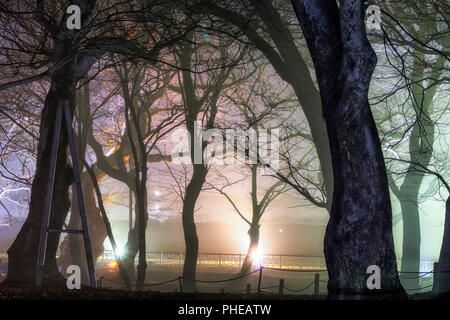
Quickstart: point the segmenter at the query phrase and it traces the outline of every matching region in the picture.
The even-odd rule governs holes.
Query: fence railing
[[[231,278],[216,280],[191,279],[182,276],[161,282],[145,283],[141,286],[147,290],[155,290],[159,291],[170,283],[175,287],[175,291],[184,293],[183,281],[195,282],[196,284],[215,285],[220,287],[220,293],[243,293],[250,294],[254,293],[261,294],[304,294],[318,296],[326,293],[326,290],[319,291],[321,285],[326,284],[327,280],[320,280],[320,273],[326,273],[326,270],[301,270],[283,269],[264,267],[262,266],[246,274],[242,275],[238,275]],[[297,288],[289,287],[285,284],[284,278],[277,278],[278,281],[276,285],[263,285],[263,278],[264,280],[263,270],[271,270],[293,272],[298,272],[314,274],[313,281],[307,280],[307,284]],[[111,288],[111,286],[121,288],[130,287],[134,289],[137,285],[130,283],[125,283],[114,279],[110,279],[102,276],[98,281],[98,288]],[[236,286],[236,281],[244,281],[246,284],[243,290]],[[229,290],[223,289],[227,283],[232,283],[235,289]],[[251,277],[255,277],[256,284],[252,289]],[[202,292],[211,292],[211,288],[208,290],[198,290]]]
[[[273,268],[261,266],[249,273],[243,275],[239,275],[226,279],[192,279],[181,276],[161,282],[145,283],[142,286],[144,290],[168,291],[168,285],[177,292],[184,293],[183,280],[193,282],[197,285],[207,285],[195,291],[200,292],[208,292],[233,293],[281,294],[310,295],[317,296],[327,293],[327,289],[328,277],[327,270],[301,270]],[[422,279],[429,274],[434,274],[434,281],[430,283],[422,284],[417,288],[404,288],[411,294],[433,291],[435,293],[439,293],[439,285],[436,285],[436,280],[443,275],[450,273],[450,271],[438,271],[432,270],[425,273],[416,273],[412,272],[400,273],[400,277],[404,277],[406,273],[408,279]],[[101,276],[98,282],[98,287],[103,288],[135,289],[136,284],[132,283],[127,284],[116,279],[110,279],[107,277]],[[301,282],[298,281],[299,273],[306,275]],[[297,281],[293,281],[293,277],[287,274],[296,274]],[[268,271],[277,272],[277,274],[267,274]]]
[[[300,270],[309,270],[326,269],[326,266],[324,257],[318,257],[295,255],[281,255],[265,254],[260,258],[259,265],[274,268]],[[211,253],[199,253],[197,263],[199,268],[240,269],[244,261],[245,254],[233,254]],[[177,267],[183,267],[185,253],[181,252],[146,252],[147,263],[151,266],[161,266],[168,267],[172,266]],[[435,261],[429,260],[422,260],[420,263],[420,273],[426,273],[433,270],[433,265]],[[103,254],[96,262],[103,262],[114,259],[113,250],[105,250]],[[0,252],[0,264],[4,264],[8,262],[8,256],[6,252]],[[402,260],[397,260],[397,266],[400,267]],[[432,274],[427,273],[425,277],[432,277]]]
[[[257,264],[262,266],[274,268],[298,270],[317,270],[326,268],[324,257],[318,257],[295,255],[283,255],[265,254],[260,257]],[[239,270],[241,268],[245,258],[245,254],[202,253],[198,253],[197,267],[201,269],[211,268],[228,270],[233,269]],[[149,266],[182,267],[184,262],[185,253],[181,252],[147,252],[146,259]],[[106,250],[98,261],[102,262],[114,259],[114,255],[112,251]]]

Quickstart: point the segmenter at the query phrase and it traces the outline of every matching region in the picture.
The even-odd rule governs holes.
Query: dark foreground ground
[[[97,289],[83,288],[79,290],[70,290],[63,288],[40,288],[36,287],[20,288],[0,287],[0,300],[161,300],[165,301],[174,300],[182,301],[203,300],[214,300],[231,301],[240,300],[244,301],[267,300],[292,300],[290,301],[300,300],[319,301],[328,299],[326,295],[312,296],[314,295],[284,295],[265,293],[237,294],[239,293],[191,293],[146,291],[139,292],[113,289]],[[435,296],[430,294],[417,294],[409,296],[409,300],[450,300],[450,293]],[[386,297],[380,300],[393,300],[392,298]]]
[[[447,310],[450,295],[442,296],[440,300],[423,297],[417,301],[405,300],[399,301],[387,298],[376,301],[337,301],[327,300],[326,296],[262,294],[200,293],[193,294],[174,292],[166,292],[162,293],[153,291],[135,292],[130,292],[122,290],[100,289],[93,290],[88,288],[79,290],[28,288],[10,288],[0,287],[0,308],[5,315],[7,311],[19,318],[26,318],[21,314],[27,314],[26,319],[35,319],[37,315],[47,320],[56,319],[68,319],[68,316],[84,317],[104,319],[130,319],[143,316],[147,319],[176,319],[189,320],[210,319],[214,320],[251,319],[265,320],[302,319],[307,315],[318,316],[324,313],[332,312],[333,318],[352,319],[365,319],[370,314],[372,318],[383,319],[387,314],[392,315],[398,312],[405,319],[411,319],[424,312],[429,315],[430,309],[435,310],[437,306]],[[187,312],[188,308],[209,308],[213,310],[210,317],[203,314],[191,314]],[[263,307],[270,308],[270,313],[263,314],[255,313]],[[247,312],[248,308],[253,311]]]
[[[94,290],[89,288],[77,290],[72,290],[52,288],[43,289],[41,288],[12,288],[0,287],[0,300],[323,300],[327,297],[325,295],[316,297],[309,295],[286,295],[264,294],[257,294],[205,293],[198,293],[160,292],[154,291],[132,292],[121,290],[97,289]]]

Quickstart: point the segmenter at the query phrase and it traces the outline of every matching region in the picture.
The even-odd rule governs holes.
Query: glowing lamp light
[[[113,260],[111,261],[107,264],[107,267],[108,271],[113,272],[113,271],[117,271],[118,267],[117,261]]]
[[[154,191],[155,196],[159,196],[160,194],[161,193],[157,190]]]
[[[254,267],[259,268],[262,266],[263,266],[263,261],[264,255],[262,250],[259,246],[257,249],[252,252],[251,256],[253,264]]]

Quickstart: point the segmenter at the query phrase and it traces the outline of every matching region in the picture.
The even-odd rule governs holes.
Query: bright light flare
[[[117,254],[119,257],[123,257],[122,256],[124,253],[124,246],[118,245],[116,249]]]
[[[263,262],[264,254],[260,246],[257,249],[252,252],[251,256],[253,264],[254,267],[259,268],[262,266],[263,266]]]
[[[118,265],[116,261],[114,260],[110,261],[107,265],[107,267],[108,271],[113,272],[118,270]]]

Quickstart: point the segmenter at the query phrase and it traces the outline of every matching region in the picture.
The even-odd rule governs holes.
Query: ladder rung
[[[48,232],[52,232],[69,233],[82,234],[85,233],[81,230],[62,229],[58,229],[48,228],[47,230]]]

